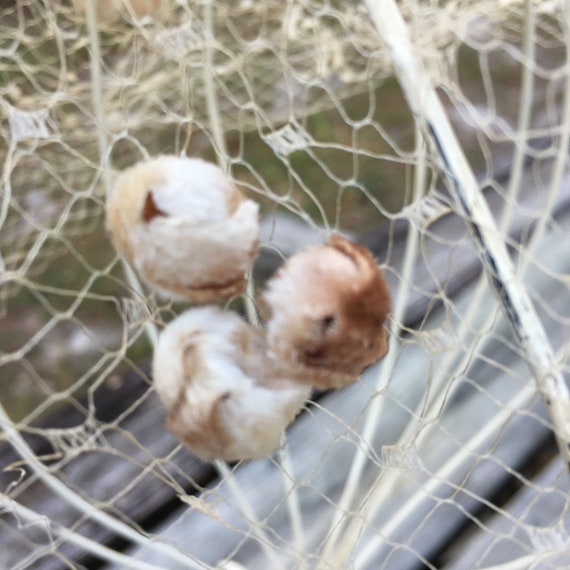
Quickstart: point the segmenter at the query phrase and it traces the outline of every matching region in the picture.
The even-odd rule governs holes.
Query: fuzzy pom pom
[[[206,460],[221,458],[229,461],[258,458],[270,453],[278,446],[284,429],[295,417],[311,393],[308,385],[291,378],[285,366],[269,357],[263,331],[244,322],[238,315],[212,307],[202,307],[186,311],[167,325],[161,334],[153,357],[153,372],[156,389],[168,411],[167,427],[196,454]]]
[[[364,368],[383,357],[388,352],[388,333],[385,322],[391,308],[390,293],[384,277],[370,252],[337,234],[333,234],[327,244],[308,248],[292,256],[268,283],[260,300],[260,304],[267,329],[268,346],[275,355],[305,373],[306,381],[321,389],[338,388],[355,381]]]
[[[106,208],[107,222],[115,247],[132,265],[144,281],[161,293],[174,299],[201,303],[217,301],[241,293],[245,284],[245,274],[250,268],[257,251],[258,221],[258,206],[255,202],[245,199],[229,178],[215,165],[200,159],[174,156],[161,156],[138,164],[124,171],[117,180]]]

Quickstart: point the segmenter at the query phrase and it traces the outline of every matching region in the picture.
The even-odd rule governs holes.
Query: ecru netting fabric
[[[570,432],[566,389],[570,344],[568,224],[568,143],[570,131],[569,6],[568,1],[332,1],[316,0],[104,2],[18,0],[0,5],[0,159],[2,166],[0,217],[0,424],[2,428],[1,568],[117,567],[154,568],[482,568],[509,562],[509,568],[563,568],[568,562],[567,473],[549,436],[553,430],[563,451]],[[285,257],[336,229],[371,248],[387,275],[394,300],[390,354],[347,390],[314,396],[276,455],[232,467],[198,463],[167,430],[147,367],[156,333],[185,307],[156,297],[124,266],[110,243],[104,223],[104,204],[117,172],[142,159],[164,153],[196,155],[219,163],[262,211],[261,251],[246,295],[229,305],[252,316],[252,296]],[[441,137],[447,120],[460,144]],[[455,170],[457,148],[471,171]],[[460,192],[471,184],[478,192],[473,203]],[[444,114],[431,114],[434,93]]]

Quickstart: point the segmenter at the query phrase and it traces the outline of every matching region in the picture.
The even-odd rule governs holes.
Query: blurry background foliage
[[[261,203],[264,217],[283,211],[310,224],[338,228],[360,235],[376,230],[410,201],[411,166],[416,160],[413,119],[363,7],[359,2],[215,2],[215,37],[206,37],[200,3],[172,2],[163,19],[118,20],[100,25],[106,136],[110,144],[109,164],[113,174],[150,154],[181,153],[216,160],[204,90],[208,45],[229,158],[229,171],[244,191]],[[151,348],[140,327],[149,310],[158,322],[181,309],[151,296],[149,304],[130,298],[118,260],[104,229],[104,189],[93,105],[88,33],[83,15],[65,1],[21,0],[0,5],[0,161],[3,165],[0,240],[4,277],[0,287],[0,343],[4,357],[0,361],[0,390],[13,420],[32,424],[64,404],[80,405],[79,399],[102,382],[119,382],[122,374],[148,360]],[[479,26],[462,29],[459,15],[431,21],[431,33],[419,38],[428,70],[436,78],[474,169],[484,177],[490,156],[510,153],[512,144],[494,118],[514,121],[521,70],[518,59],[523,19],[517,3],[501,21],[500,40],[491,18],[480,17]],[[564,56],[560,23],[546,14],[539,20],[540,64],[536,76],[537,106],[556,110],[562,95],[550,76]],[[487,125],[475,139],[469,126],[470,119]],[[439,184],[435,174],[428,185]]]

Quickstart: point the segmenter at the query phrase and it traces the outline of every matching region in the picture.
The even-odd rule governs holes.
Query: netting
[[[2,568],[342,568],[564,568],[570,564],[568,526],[568,452],[570,412],[566,382],[570,352],[570,290],[568,145],[570,132],[569,1],[423,0],[348,2],[325,0],[82,2],[19,0],[0,5],[0,158],[2,165],[0,217],[0,424],[2,428],[0,535]],[[386,274],[393,297],[390,352],[356,383],[339,391],[314,393],[277,452],[263,459],[234,465],[201,463],[167,430],[148,366],[157,332],[188,306],[163,300],[140,283],[111,246],[104,222],[104,203],[117,172],[144,158],[166,153],[199,156],[219,163],[248,197],[260,202],[261,245],[247,293],[227,305],[251,318],[254,294],[289,255],[337,230],[371,249]]]

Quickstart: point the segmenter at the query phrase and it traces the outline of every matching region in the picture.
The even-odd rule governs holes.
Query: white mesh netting
[[[359,568],[564,568],[570,565],[567,472],[570,411],[566,378],[570,353],[570,283],[568,146],[570,130],[570,1],[421,0],[350,2],[319,0],[104,2],[19,0],[0,3],[0,158],[2,165],[0,216],[0,423],[1,429],[0,568],[22,568]],[[264,459],[230,466],[200,462],[166,430],[148,366],[156,333],[187,305],[168,303],[141,287],[120,261],[104,228],[104,202],[117,172],[139,160],[164,152],[216,160],[262,209],[261,249],[247,295],[259,288],[285,257],[336,229],[371,248],[386,273],[394,299],[389,355],[345,390],[316,394],[290,429],[280,452]],[[237,298],[230,307],[247,313],[247,299]]]

